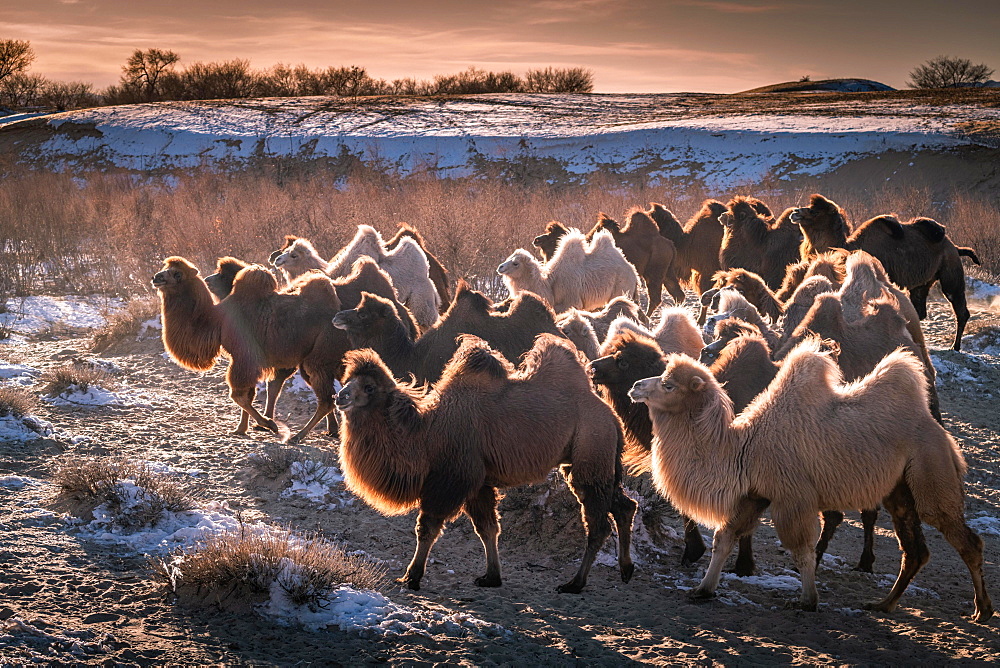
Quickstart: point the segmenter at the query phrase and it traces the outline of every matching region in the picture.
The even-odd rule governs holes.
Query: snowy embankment
[[[427,172],[442,176],[467,176],[490,164],[530,163],[570,178],[605,169],[646,173],[651,179],[696,180],[720,189],[769,177],[783,179],[826,173],[857,158],[888,152],[945,149],[970,143],[955,127],[962,122],[1000,119],[1000,110],[959,105],[921,109],[896,101],[796,106],[792,112],[706,114],[707,107],[683,104],[683,95],[486,95],[438,100],[386,98],[354,102],[322,97],[196,102],[173,102],[100,108],[53,115],[45,119],[45,139],[23,148],[26,159],[55,166],[115,166],[136,170],[190,169],[206,166],[237,167],[261,158],[284,157],[337,160],[348,156],[400,174]]]

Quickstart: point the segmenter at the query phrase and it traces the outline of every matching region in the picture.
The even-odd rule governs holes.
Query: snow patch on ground
[[[1000,306],[1000,286],[996,285],[977,279],[967,277],[966,281],[967,287],[967,295],[968,299],[988,302],[992,307],[996,307]]]
[[[29,477],[14,475],[6,475],[4,476],[0,476],[0,487],[4,487],[10,489],[20,489],[26,486],[30,486],[39,484],[39,481],[33,478]]]
[[[69,295],[60,297],[46,296],[34,296],[22,298],[9,298],[6,303],[6,312],[0,314],[0,326],[22,335],[37,334],[57,325],[66,327],[91,329],[100,327],[106,323],[106,314],[124,306],[124,301],[118,298],[109,298],[96,295],[85,296]]]
[[[395,636],[409,634],[430,635],[494,637],[510,634],[502,627],[460,612],[445,614],[438,612],[417,610],[396,604],[379,592],[358,590],[344,584],[323,597],[316,606],[297,606],[289,600],[284,587],[302,577],[299,566],[287,558],[282,560],[283,568],[270,588],[270,600],[259,608],[260,613],[284,625],[299,625],[314,631],[331,627],[346,631],[360,632],[364,635]]]
[[[345,491],[343,484],[344,477],[336,466],[328,466],[312,460],[294,461],[290,466],[291,485],[282,492],[281,496],[285,498],[296,496],[303,497],[331,509],[353,505],[355,498]]]
[[[27,365],[0,362],[0,382],[8,382],[19,385],[30,385],[34,383],[36,378],[40,375],[40,371]]]
[[[32,415],[27,415],[19,418],[12,415],[0,416],[0,440],[21,441],[30,441],[55,435],[55,428],[51,423]]]
[[[978,533],[996,536],[1000,536],[1000,518],[991,516],[984,511],[979,513],[977,517],[973,518],[968,521],[969,526]]]
[[[55,406],[79,406],[96,407],[109,406],[123,408],[153,408],[157,398],[150,395],[125,389],[113,391],[94,385],[89,385],[86,390],[77,385],[72,385],[68,389],[54,397],[45,397],[45,401]]]

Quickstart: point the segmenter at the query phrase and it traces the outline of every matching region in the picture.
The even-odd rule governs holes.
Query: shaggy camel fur
[[[731,317],[717,321],[714,330],[714,340],[701,349],[699,360],[707,366],[711,366],[721,355],[730,342],[740,336],[759,337],[763,340],[763,336],[757,327],[736,317]]]
[[[652,331],[627,318],[621,317],[613,321],[608,331],[607,339],[612,339],[624,331],[630,331],[653,339],[664,353],[682,353],[697,359],[704,344],[704,340],[696,324],[688,311],[682,307],[671,307],[662,311],[659,323]]]
[[[647,214],[639,209],[628,212],[628,223],[623,227],[615,220],[603,213],[599,214],[597,225],[585,236],[589,244],[598,232],[603,229],[611,233],[615,243],[645,282],[649,296],[648,315],[660,305],[663,285],[675,302],[681,304],[686,299],[683,290],[679,285],[674,264],[676,252],[673,243],[660,235],[657,226]],[[545,233],[536,237],[533,242],[547,260],[553,257],[559,240],[568,233],[568,229],[554,221],[547,225]]]
[[[386,251],[380,234],[372,226],[360,225],[353,240],[329,262],[325,262],[307,240],[286,238],[286,245],[282,252],[272,256],[272,263],[291,277],[312,269],[318,269],[333,278],[349,275],[354,262],[362,256],[368,256],[391,277],[399,301],[407,306],[422,329],[430,326],[437,320],[440,301],[437,291],[429,277],[429,261],[419,245],[410,236],[402,237],[393,251]]]
[[[926,318],[926,303],[928,292],[935,282],[940,281],[942,292],[952,305],[956,319],[956,333],[952,349],[960,350],[961,338],[970,315],[966,304],[964,268],[960,257],[969,257],[977,266],[981,262],[973,249],[956,246],[947,236],[945,227],[930,218],[916,218],[905,224],[893,216],[878,216],[861,224],[851,234],[842,208],[821,195],[815,194],[810,197],[810,206],[794,209],[791,218],[802,230],[804,238],[801,252],[806,255],[833,247],[851,250],[865,250],[880,261],[892,282],[909,290],[911,301],[921,319]]]
[[[612,300],[600,311],[588,311],[574,310],[578,315],[590,323],[599,342],[603,342],[607,338],[609,329],[613,321],[619,318],[624,317],[646,327],[649,327],[649,319],[636,303],[623,295]],[[568,316],[564,315],[560,318],[560,322]],[[567,313],[574,313],[573,309]]]
[[[612,529],[609,515],[614,517],[619,539],[618,561],[622,580],[627,583],[635,570],[630,555],[631,528],[637,504],[624,494],[622,460],[623,438],[621,425],[610,409],[595,395],[573,347],[555,336],[541,335],[518,370],[480,339],[467,335],[445,369],[440,382],[426,395],[411,385],[397,383],[375,352],[368,350],[350,352],[344,386],[336,400],[344,416],[340,442],[340,461],[347,487],[385,514],[400,514],[419,508],[416,526],[417,542],[414,556],[400,582],[418,591],[430,550],[447,522],[465,511],[484,545],[487,564],[486,573],[474,581],[479,587],[501,586],[498,538],[500,532],[497,489],[543,481],[551,469],[559,465],[570,488],[580,502],[587,538],[581,565],[573,579],[557,588],[559,592],[578,593],[584,588],[593,561]]]
[[[728,288],[719,291],[715,297],[717,301],[717,314],[707,319],[703,330],[706,337],[710,338],[714,335],[716,324],[720,321],[733,316],[755,326],[763,336],[772,350],[777,348],[781,335],[765,321],[754,305],[749,302],[742,294],[734,289]]]
[[[899,347],[911,352],[921,361],[928,388],[929,407],[935,418],[940,422],[941,418],[935,383],[934,366],[923,360],[928,359],[926,349],[922,349],[912,338],[894,297],[886,291],[879,298],[868,301],[853,319],[848,319],[839,294],[823,294],[818,296],[804,319],[775,353],[775,359],[783,359],[798,343],[814,334],[835,342],[841,347],[838,362],[846,378],[851,381],[866,375],[886,354]]]
[[[438,294],[442,311],[451,303],[450,284],[448,272],[443,265],[429,249],[425,240],[415,227],[405,222],[399,222],[396,234],[384,243],[387,251],[392,251],[397,247],[403,237],[410,237],[418,244],[425,255],[429,264],[429,277],[433,283]]]
[[[813,339],[794,349],[768,389],[734,419],[732,404],[708,368],[683,356],[669,356],[664,374],[637,382],[631,391],[633,399],[648,404],[654,431],[653,472],[656,485],[679,509],[716,530],[711,562],[701,584],[690,593],[696,598],[713,597],[724,565],[738,537],[752,533],[767,506],[782,545],[791,552],[802,581],[801,607],[816,611],[818,600],[815,582],[818,511],[875,507],[880,501],[890,512],[903,554],[899,575],[889,594],[873,608],[892,613],[909,582],[930,557],[920,526],[922,520],[938,528],[970,569],[975,595],[975,621],[985,622],[994,614],[983,580],[983,541],[965,523],[962,479],[967,468],[957,445],[927,410],[926,385],[920,362],[907,351],[895,351],[882,360],[868,376],[847,386],[830,355],[819,352],[819,340]]]
[[[537,335],[543,333],[560,336],[552,310],[532,293],[523,293],[516,298],[506,313],[493,312],[489,299],[460,280],[452,304],[436,325],[428,330],[415,342],[409,339],[395,312],[385,300],[373,295],[365,295],[356,308],[338,313],[333,321],[334,326],[345,330],[353,348],[373,348],[398,378],[403,378],[412,373],[418,381],[434,383],[439,379],[446,364],[457,348],[456,338],[462,334],[471,334],[484,339],[509,360],[516,361],[531,348]]]
[[[580,230],[571,229],[560,241],[554,257],[543,266],[527,251],[519,249],[497,268],[512,297],[523,291],[534,292],[547,301],[558,314],[570,308],[589,310],[601,308],[614,298],[623,294],[634,299],[638,294],[639,279],[635,269],[626,259],[609,232],[603,230],[597,233],[589,245]]]
[[[230,360],[226,378],[231,398],[243,411],[236,433],[246,434],[250,416],[263,428],[278,432],[276,421],[260,414],[253,405],[257,383],[277,369],[301,368],[304,378],[316,395],[317,407],[313,416],[293,440],[300,440],[333,410],[333,384],[347,345],[346,337],[332,327],[331,319],[341,308],[333,283],[322,274],[310,277],[299,284],[295,293],[279,293],[275,277],[263,267],[251,266],[243,269],[236,275],[231,294],[217,305],[196,267],[181,257],[170,257],[165,260],[163,269],[152,277],[152,283],[160,295],[164,345],[171,357],[184,368],[202,371],[212,368],[216,357],[223,351]]]
[[[564,337],[571,341],[588,360],[596,359],[600,343],[591,322],[581,314],[586,313],[575,309],[570,309],[557,321],[557,327]]]
[[[333,283],[342,308],[352,308],[359,303],[363,292],[369,292],[383,297],[391,301],[404,324],[411,338],[419,337],[419,331],[413,318],[407,309],[396,300],[391,280],[387,274],[379,268],[371,258],[363,257],[355,261],[351,274],[346,277],[334,279]],[[221,300],[230,294],[236,274],[242,269],[251,265],[236,258],[225,257],[217,259],[217,272],[205,278],[205,283],[217,298]],[[263,416],[273,419],[277,401],[286,381],[295,373],[296,368],[289,369],[273,369],[273,375],[267,382],[265,410]],[[308,272],[290,281],[290,287],[282,292],[294,291],[296,285],[310,276]],[[336,435],[332,425],[328,425],[330,435]]]
[[[790,213],[782,216],[778,221],[772,222],[757,212],[749,198],[738,196],[729,201],[727,212],[722,214],[719,219],[725,229],[719,257],[721,269],[744,268],[760,275],[772,290],[777,290],[784,279],[787,265],[793,264],[799,260],[798,248],[801,234],[797,226],[790,221]]]
[[[711,287],[712,277],[720,268],[719,253],[724,233],[719,217],[727,211],[725,205],[715,200],[709,199],[704,201],[700,210],[682,226],[672,212],[661,204],[651,203],[646,213],[656,224],[661,235],[670,240],[675,246],[677,253],[674,264],[677,278],[700,294]]]
[[[587,371],[596,387],[599,395],[615,412],[623,424],[626,443],[626,459],[634,469],[648,469],[652,442],[652,426],[646,406],[632,401],[628,396],[628,391],[635,382],[652,374],[661,374],[665,367],[662,351],[652,338],[629,329],[623,329],[614,333],[601,347],[598,358],[587,365]],[[700,559],[706,548],[697,523],[690,518],[682,515],[685,548],[680,562],[684,566],[691,565]]]

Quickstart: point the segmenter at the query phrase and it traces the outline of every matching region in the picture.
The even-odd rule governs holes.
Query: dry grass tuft
[[[144,462],[119,458],[65,456],[56,463],[53,474],[53,481],[59,488],[58,501],[68,506],[74,516],[85,518],[92,516],[95,508],[103,505],[116,526],[129,531],[154,525],[168,512],[181,512],[193,509],[196,505],[196,492],[181,476],[155,472]]]
[[[85,362],[73,362],[45,371],[39,379],[42,384],[42,391],[46,396],[55,397],[60,395],[75,387],[82,392],[87,392],[91,386],[110,389],[118,384],[109,372],[100,366]]]
[[[159,301],[153,296],[144,296],[129,301],[125,308],[114,312],[108,315],[105,325],[98,329],[93,335],[91,349],[100,352],[106,350],[117,343],[127,340],[137,339],[142,333],[144,323],[155,318],[159,315]]]
[[[300,459],[302,454],[298,448],[288,446],[271,444],[258,451],[250,453],[246,459],[247,467],[254,478],[276,479],[286,474],[290,469],[292,463]]]
[[[16,418],[22,418],[28,415],[33,411],[37,404],[37,399],[34,394],[22,388],[13,386],[0,386],[0,417],[12,416]]]
[[[315,610],[325,605],[326,597],[340,585],[348,584],[355,588],[377,590],[385,584],[386,568],[366,558],[348,553],[341,547],[313,534],[300,534],[284,530],[252,531],[242,523],[239,532],[217,534],[195,547],[176,551],[166,559],[153,562],[154,570],[175,592],[229,608],[243,607],[267,600],[273,584],[277,584],[292,603]]]

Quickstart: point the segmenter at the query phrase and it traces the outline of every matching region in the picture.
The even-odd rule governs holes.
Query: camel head
[[[546,226],[544,233],[535,237],[532,242],[533,246],[540,250],[544,259],[548,260],[554,255],[559,239],[563,236],[568,233],[568,229],[563,225],[557,221],[550,221]]]
[[[524,276],[529,275],[537,264],[537,262],[531,254],[522,249],[516,249],[497,269],[497,273],[501,275],[514,279]]]
[[[165,291],[182,285],[199,277],[199,270],[184,258],[176,256],[172,256],[165,259],[163,268],[152,277],[151,282],[152,286],[158,290]]]
[[[671,414],[686,412],[703,404],[712,390],[722,393],[709,368],[683,354],[671,354],[666,357],[666,366],[662,375],[637,381],[629,392],[629,396],[634,402],[647,404],[652,409]]]
[[[719,222],[727,229],[732,229],[741,225],[747,224],[754,220],[760,220],[768,216],[760,214],[755,205],[762,206],[770,213],[769,209],[758,200],[742,196],[736,196],[727,204],[727,211],[719,216]]]
[[[734,315],[739,316],[741,310],[751,306],[740,292],[730,287],[708,291],[702,297],[703,303],[710,292],[712,293],[708,298],[712,309],[716,311],[716,314],[706,319],[704,326],[704,335],[714,338],[716,323]]]
[[[368,292],[362,292],[361,300],[355,309],[343,310],[337,313],[332,320],[334,327],[347,331],[349,336],[356,337],[373,337],[385,329],[390,321],[400,322],[399,316],[393,303],[387,299]]]
[[[205,277],[205,282],[209,289],[217,299],[221,300],[228,296],[232,290],[235,278],[239,271],[249,266],[246,262],[230,256],[218,258],[215,273]]]
[[[295,237],[286,237],[286,245],[279,251],[271,254],[271,264],[290,275],[300,273],[308,268],[313,268],[313,262],[306,266],[306,261],[319,257],[314,247],[309,240]]]
[[[725,270],[720,270],[713,275],[714,284],[714,288],[718,290],[725,288],[730,288],[739,292],[744,295],[755,295],[760,293],[766,291],[766,284],[762,278],[757,274],[740,268]]]
[[[619,330],[612,340],[605,343],[600,350],[602,356],[587,364],[586,371],[594,383],[607,386],[622,385],[628,386],[652,373],[662,372],[664,366],[662,360],[662,352],[654,340],[631,330]]]
[[[391,396],[397,389],[396,381],[376,351],[365,349],[349,351],[344,357],[345,371],[342,388],[336,396],[336,406],[341,412],[350,413],[364,408],[375,410],[388,406]]]
[[[807,230],[827,228],[846,227],[843,210],[834,202],[819,194],[813,194],[810,198],[810,203],[808,207],[795,208],[791,211],[790,218],[791,222]]]

